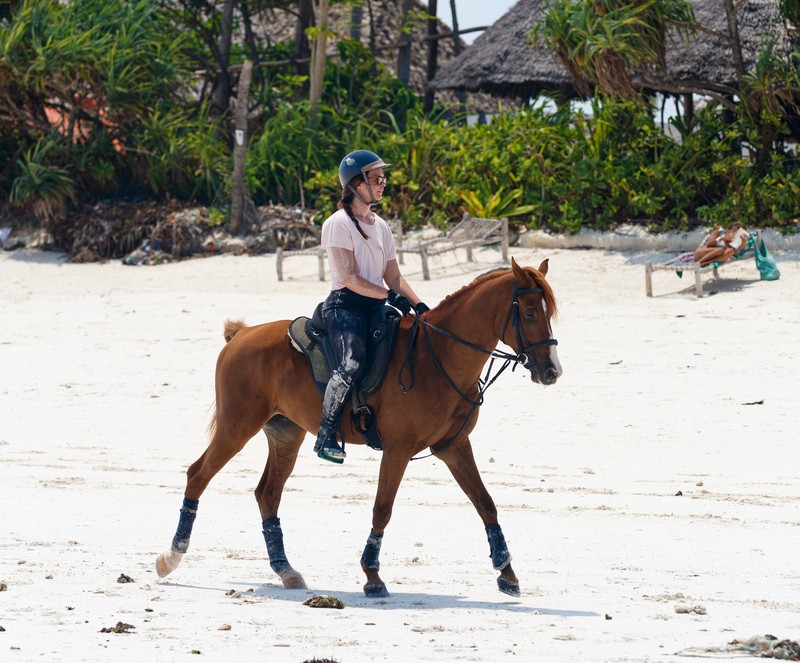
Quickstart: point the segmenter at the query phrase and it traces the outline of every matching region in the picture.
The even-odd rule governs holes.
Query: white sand
[[[213,372],[224,319],[243,317],[250,323],[309,314],[328,288],[316,279],[316,258],[294,258],[286,263],[287,282],[276,282],[274,256],[197,259],[158,267],[64,263],[61,255],[0,252],[0,499],[2,522],[0,541],[0,661],[114,661],[253,660],[299,662],[316,657],[341,661],[682,661],[689,648],[724,648],[726,643],[765,634],[800,639],[800,425],[799,412],[800,254],[777,255],[783,275],[778,282],[761,282],[752,261],[724,268],[722,281],[705,283],[712,295],[696,299],[691,278],[655,273],[655,298],[644,297],[644,253],[515,249],[519,263],[535,265],[550,256],[549,275],[563,312],[555,327],[564,376],[550,389],[532,383],[521,371],[506,374],[490,389],[473,442],[483,477],[496,502],[523,591],[519,600],[498,593],[482,523],[441,462],[427,459],[410,464],[384,540],[381,573],[392,595],[384,601],[364,598],[359,560],[369,529],[380,455],[362,446],[352,446],[344,467],[316,459],[309,435],[284,497],[281,514],[288,556],[311,589],[286,591],[269,568],[253,491],[266,461],[265,439],[257,438],[218,475],[203,496],[189,552],[176,573],[161,581],[152,570],[156,554],[168,548],[176,527],[186,468],[203,452],[213,393]],[[423,282],[418,263],[410,256],[403,272],[431,306],[498,262],[497,249],[484,249],[468,264],[462,253],[434,261],[434,281]],[[311,609],[302,603],[314,594],[335,595],[348,606],[342,610]],[[119,622],[134,626],[130,634],[100,633]],[[136,582],[119,584],[120,573]]]

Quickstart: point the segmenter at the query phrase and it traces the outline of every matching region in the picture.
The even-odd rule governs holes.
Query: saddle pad
[[[307,317],[298,317],[290,323],[288,334],[293,346],[305,356],[309,363],[313,379],[318,389],[323,393],[331,374],[331,369],[325,356],[322,344],[309,336],[306,330]]]
[[[307,358],[314,381],[320,393],[324,393],[335,363],[333,351],[329,346],[327,336],[313,336],[308,333],[308,317],[298,317],[290,323],[288,333],[293,346]],[[395,346],[400,317],[387,318],[386,336],[380,341],[368,347],[367,366],[356,386],[365,398],[377,391],[385,376]]]

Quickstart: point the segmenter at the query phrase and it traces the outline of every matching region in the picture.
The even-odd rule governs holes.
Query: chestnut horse
[[[489,356],[526,366],[534,383],[553,385],[561,374],[550,323],[557,310],[553,291],[545,279],[549,260],[544,260],[538,269],[521,267],[512,259],[512,268],[496,270],[482,276],[450,296],[421,318],[403,318],[384,383],[368,401],[374,410],[383,443],[378,485],[373,509],[372,528],[360,562],[367,581],[363,588],[367,596],[389,595],[378,573],[380,546],[404,472],[412,457],[427,449],[445,463],[478,512],[487,532],[493,568],[499,571],[498,588],[505,593],[518,597],[519,585],[498,519],[495,504],[483,483],[475,462],[469,436],[475,425],[484,390],[494,380],[480,377]],[[321,417],[322,397],[315,386],[305,357],[293,348],[287,335],[288,319],[250,327],[228,321],[225,327],[226,344],[218,358],[216,372],[216,411],[211,426],[211,442],[203,454],[189,468],[180,521],[170,550],[158,556],[155,569],[162,578],[175,569],[187,549],[200,497],[212,479],[261,428],[267,435],[269,451],[266,466],[255,492],[271,567],[287,588],[306,588],[303,577],[292,568],[286,556],[278,512],[283,490],[307,432],[317,431]],[[349,443],[362,443],[348,415],[341,426]],[[512,348],[515,355],[495,350],[500,340]]]

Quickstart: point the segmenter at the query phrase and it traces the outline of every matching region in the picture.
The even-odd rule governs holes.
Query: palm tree
[[[531,31],[531,40],[535,43],[541,41],[557,54],[572,78],[577,91],[587,98],[594,89],[605,95],[637,100],[640,96],[632,84],[629,72],[631,68],[652,66],[662,70],[664,66],[666,31],[672,27],[683,35],[689,34],[695,21],[691,5],[683,0],[580,0],[557,0],[546,13],[544,20]]]

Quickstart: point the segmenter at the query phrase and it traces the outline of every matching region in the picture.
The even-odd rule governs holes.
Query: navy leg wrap
[[[379,570],[380,566],[379,557],[382,542],[383,534],[378,535],[371,532],[364,550],[361,560],[362,565],[369,569]]]
[[[378,535],[371,532],[361,558],[361,563],[363,567],[378,571],[380,567],[379,556],[382,542],[383,534]]]
[[[178,527],[174,536],[171,549],[173,552],[186,553],[189,545],[192,529],[197,512],[199,500],[193,500],[184,498],[182,507],[180,511],[180,515]]]
[[[284,571],[293,570],[286,557],[283,541],[283,536],[279,517],[273,517],[262,522],[262,529],[266,545],[271,568],[276,574],[281,575]]]
[[[494,524],[486,527],[487,535],[490,547],[490,555],[494,570],[501,570],[507,566],[512,559],[507,547],[506,541],[499,524]]]

